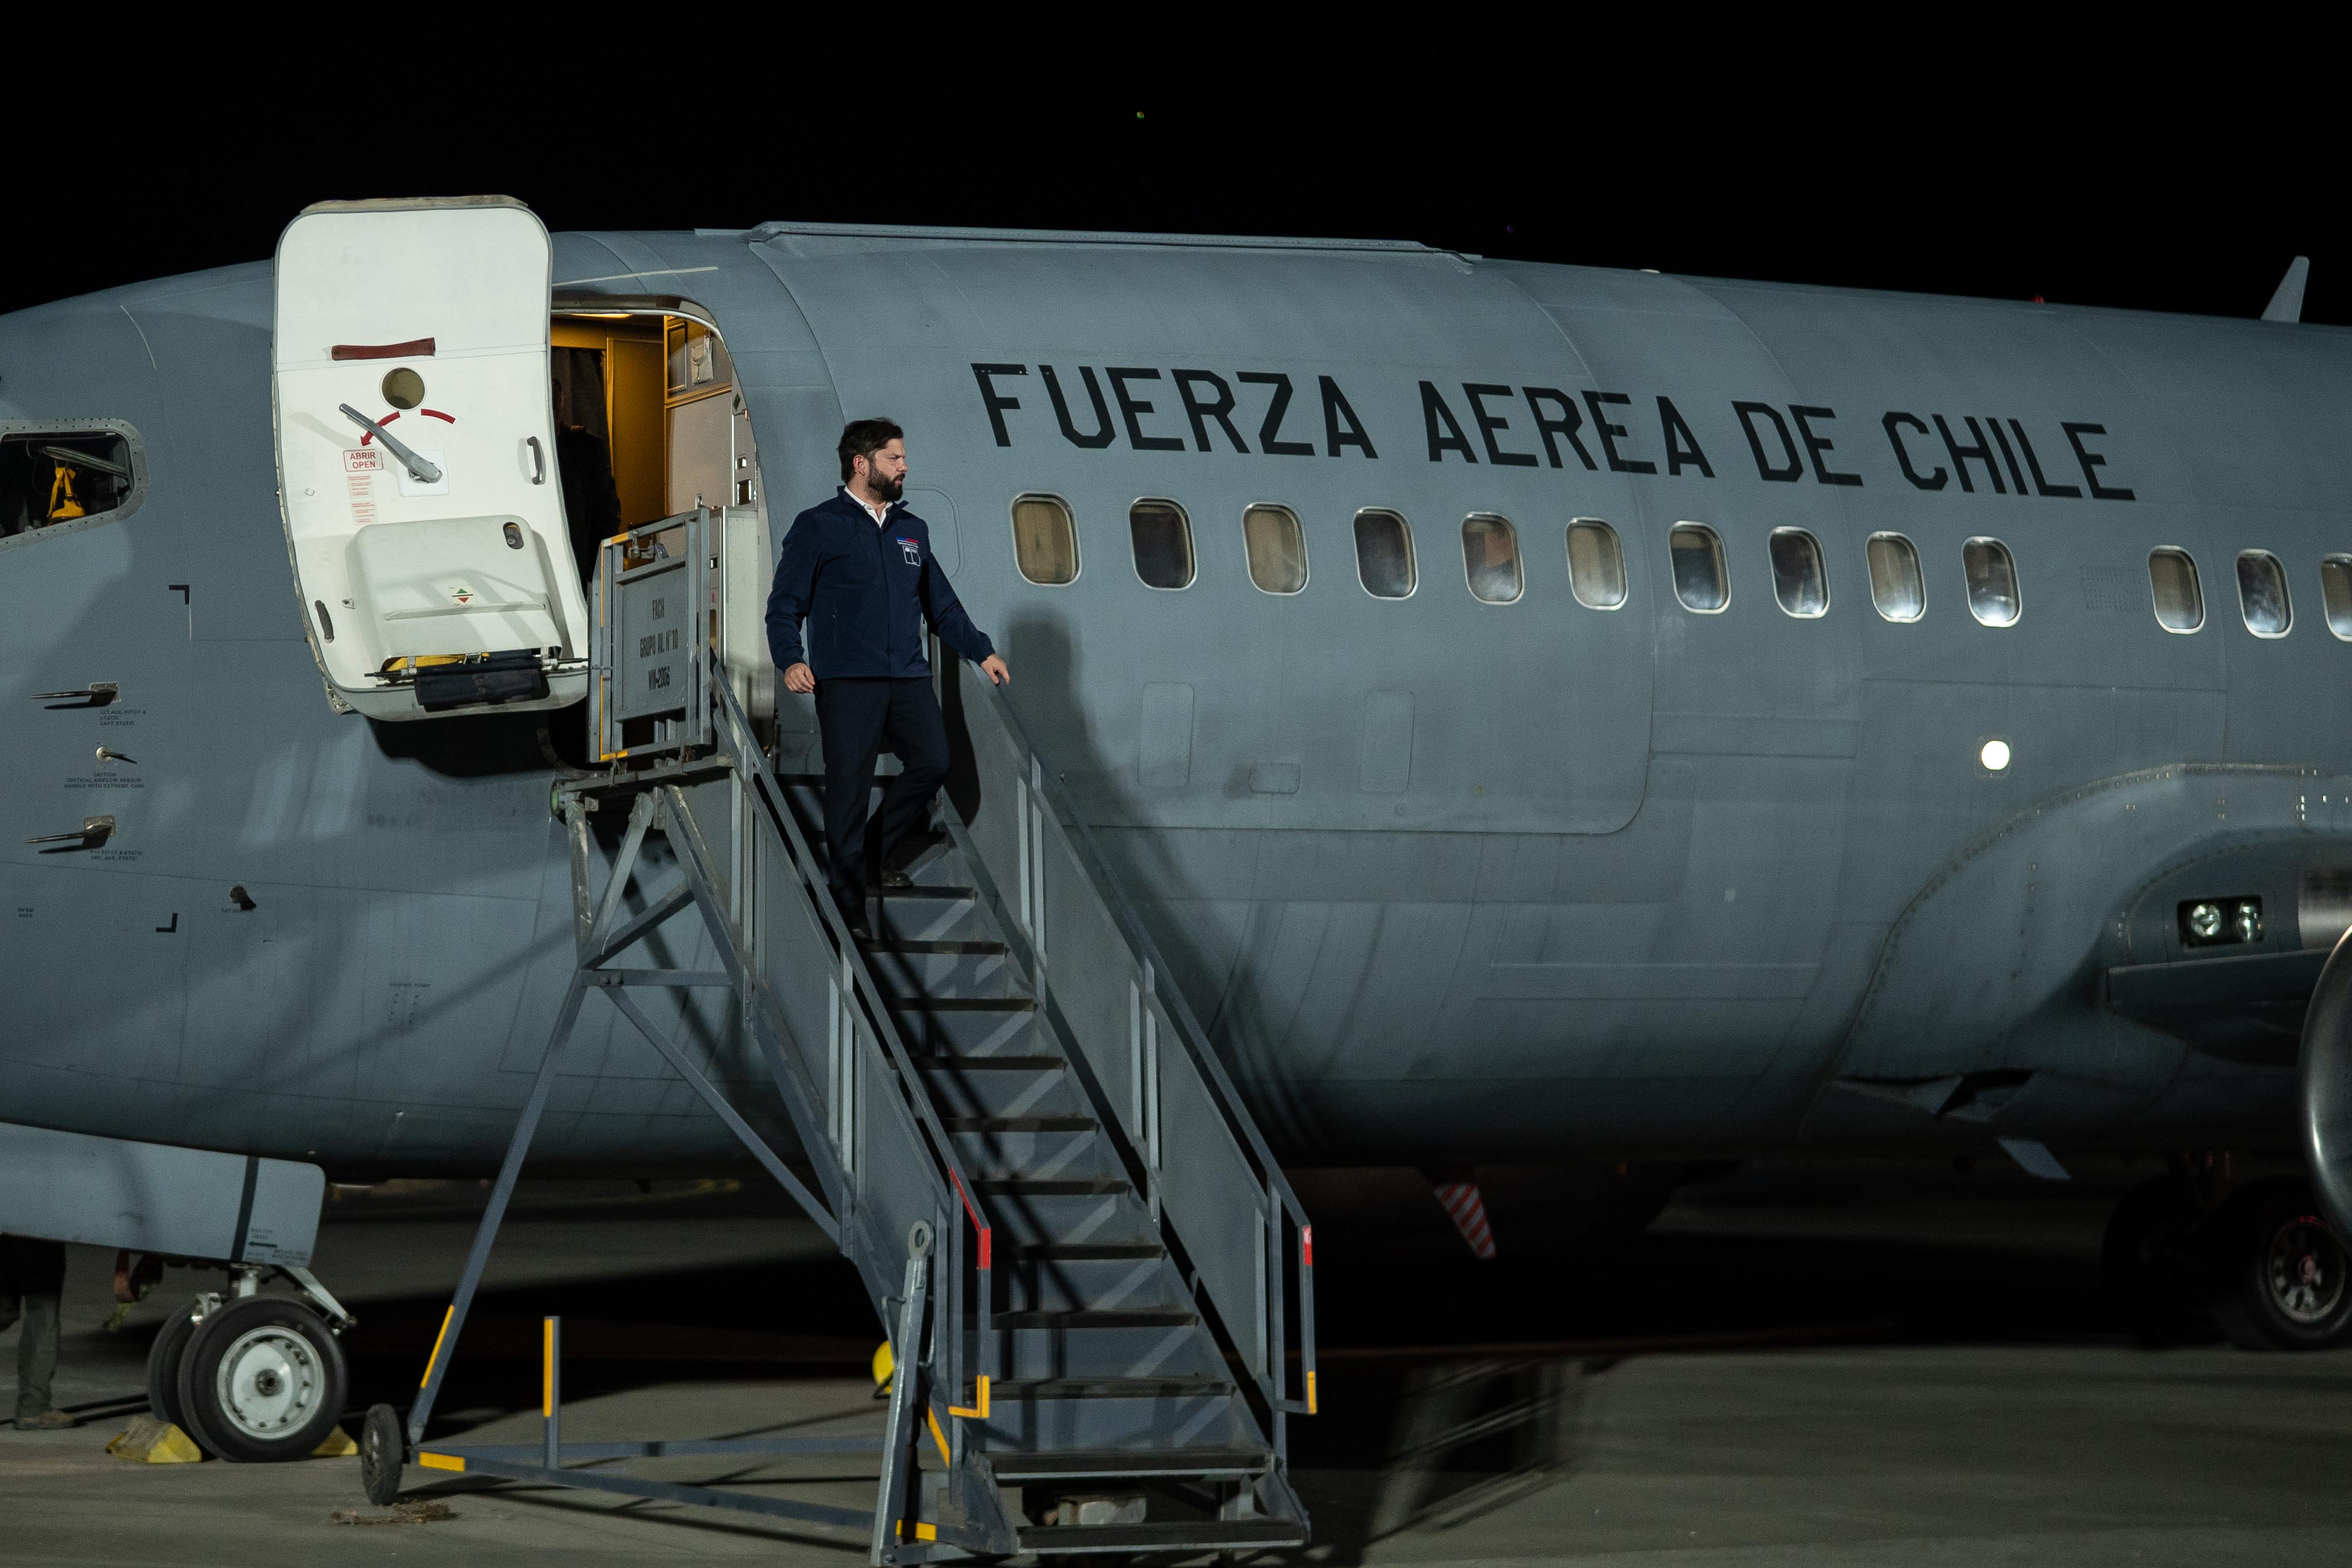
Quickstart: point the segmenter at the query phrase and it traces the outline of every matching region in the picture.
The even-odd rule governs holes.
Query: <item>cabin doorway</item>
[[[725,554],[719,564],[719,634],[723,661],[745,710],[763,726],[773,710],[773,676],[766,656],[763,614],[772,563],[756,447],[748,407],[717,321],[688,301],[558,300],[551,319],[550,372],[558,469],[572,554],[588,587],[600,542],[620,531],[707,505],[722,515]]]

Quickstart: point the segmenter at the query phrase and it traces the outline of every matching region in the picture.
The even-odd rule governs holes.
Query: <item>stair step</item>
[[[1016,1532],[1020,1552],[1042,1554],[1108,1551],[1192,1552],[1231,1548],[1304,1545],[1309,1538],[1303,1523],[1264,1520],[1130,1524],[1127,1525],[1024,1527]]]
[[[997,1479],[1003,1481],[1096,1477],[1183,1476],[1188,1477],[1257,1475],[1272,1465],[1271,1454],[1258,1449],[1205,1447],[1151,1450],[1094,1449],[1034,1452],[990,1450],[987,1455]]]
[[[1077,1132],[1097,1131],[1099,1123],[1090,1115],[1012,1115],[1006,1116],[952,1115],[941,1117],[941,1125],[950,1133],[1030,1132]]]
[[[992,1384],[992,1398],[996,1401],[1020,1403],[1041,1401],[1091,1399],[1136,1399],[1215,1396],[1233,1394],[1234,1385],[1227,1380],[1192,1376],[1151,1377],[1070,1377],[1003,1382]]]
[[[995,1195],[1022,1197],[1113,1195],[1131,1191],[1131,1184],[1123,1179],[1109,1177],[1078,1178],[1015,1177],[976,1178],[971,1184],[981,1193]]]
[[[937,1013],[952,1012],[1034,1012],[1036,1008],[1034,998],[1008,996],[977,997],[955,997],[904,996],[895,999],[919,1010]]]
[[[1046,1071],[1064,1068],[1067,1064],[1064,1058],[1050,1056],[999,1056],[932,1053],[914,1057],[916,1066],[926,1071],[1001,1070]]]
[[[941,885],[934,886],[918,884],[908,888],[879,889],[877,896],[886,900],[919,899],[935,900],[961,900],[977,899],[976,889],[970,887]]]
[[[1001,1312],[991,1317],[991,1328],[1006,1330],[1102,1329],[1185,1326],[1198,1321],[1197,1314],[1184,1308],[1161,1308],[1073,1310]]]
[[[1016,1249],[1022,1260],[1052,1262],[1106,1261],[1151,1258],[1165,1255],[1165,1246],[1157,1242],[1118,1243],[1060,1243],[1024,1244]]]
[[[1005,943],[991,941],[919,941],[879,940],[864,945],[865,951],[879,953],[915,955],[944,954],[949,955],[1002,955],[1009,952]]]

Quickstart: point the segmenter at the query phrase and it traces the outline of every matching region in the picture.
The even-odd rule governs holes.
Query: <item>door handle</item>
[[[60,702],[79,702],[88,707],[102,707],[114,701],[120,696],[120,684],[115,682],[90,682],[86,689],[37,693],[36,700]]]
[[[93,848],[104,844],[115,829],[117,820],[111,815],[85,817],[79,831],[32,837],[24,841],[28,845],[60,844],[79,844],[81,848]]]
[[[382,442],[386,449],[400,461],[418,484],[432,485],[440,483],[446,476],[439,467],[424,458],[385,430],[382,425],[367,417],[347,404],[339,405],[339,411]]]
[[[533,436],[526,438],[534,460],[534,475],[531,482],[535,485],[544,484],[546,478],[546,463],[544,448],[539,437]]]

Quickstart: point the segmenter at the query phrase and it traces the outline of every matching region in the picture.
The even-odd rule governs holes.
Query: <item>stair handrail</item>
[[[1230,1131],[1250,1153],[1265,1188],[1299,1232],[1300,1287],[1297,1318],[1307,1399],[1293,1403],[1282,1393],[1287,1339],[1278,1321],[1267,1352],[1278,1425],[1283,1411],[1312,1415],[1316,1405],[1311,1223],[1154,942],[1059,773],[1047,767],[1005,695],[977,668],[955,660],[967,710],[972,690],[1023,757],[1030,786],[1043,795],[1049,809],[1039,816],[1061,837],[1126,938],[1131,961],[1150,984],[1153,996],[1174,1026],[1186,1055],[1207,1084]],[[1283,1295],[1277,1279],[1267,1281],[1278,1315]],[[975,874],[987,874],[973,856]]]
[[[960,1226],[954,1231],[945,1289],[940,1290],[935,1347],[942,1355],[940,1403],[954,1415],[962,1394],[962,1335],[956,1331],[966,1299],[975,1300],[981,1344],[988,1343],[992,1292],[986,1279],[992,1268],[992,1228],[917,1070],[869,967],[835,901],[826,893],[824,879],[714,649],[705,651],[711,667],[708,682],[727,735],[722,744],[790,856],[804,905],[813,909],[832,936],[880,1058],[898,1088],[900,1104],[912,1113],[938,1165],[942,1198],[960,1205],[977,1235],[976,1255],[964,1248]],[[756,986],[766,989],[754,965],[745,965]],[[898,1238],[880,1237],[886,1252]],[[961,1449],[960,1418],[956,1448]]]

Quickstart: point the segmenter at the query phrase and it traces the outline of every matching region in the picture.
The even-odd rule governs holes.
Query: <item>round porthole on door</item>
[[[385,401],[396,409],[408,410],[420,406],[425,394],[425,384],[420,374],[409,367],[404,366],[393,369],[384,375],[382,384],[382,393]]]
[[[509,547],[515,550],[524,549],[524,540],[523,531],[519,522],[508,521],[503,526],[503,531],[506,542]]]

